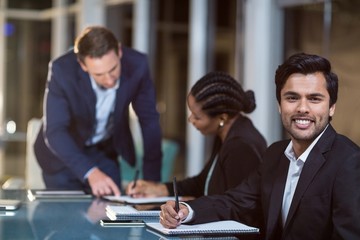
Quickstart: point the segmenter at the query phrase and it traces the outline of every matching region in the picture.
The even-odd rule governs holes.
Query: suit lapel
[[[282,153],[277,170],[272,175],[276,176],[271,193],[267,223],[267,232],[270,233],[274,232],[274,230],[277,226],[279,219],[282,207],[282,202],[284,191],[287,176],[289,165],[289,161],[286,156]]]
[[[306,161],[302,171],[295,191],[289,211],[285,225],[284,232],[289,223],[294,215],[302,197],[318,171],[325,162],[326,160],[323,154],[331,149],[331,145],[334,140],[336,132],[330,124],[323,135],[319,140],[310,153]]]
[[[314,147],[314,148],[306,161],[302,171],[294,194],[288,214],[284,230],[287,226],[289,222],[293,216],[299,204],[301,199],[310,183],[311,183],[316,174],[325,161],[325,160],[322,155],[318,148]]]
[[[95,118],[95,114],[96,98],[95,93],[92,88],[89,76],[90,75],[86,72],[85,72],[79,67],[78,73],[79,77],[79,86],[80,88],[78,92],[81,93],[81,96],[84,100],[85,101],[90,113],[91,117]]]
[[[125,63],[122,59],[121,61],[121,68],[120,85],[116,93],[115,107],[114,112],[114,117],[116,121],[121,119],[120,115],[121,116],[124,110],[124,108],[128,106],[126,103],[127,103],[126,99],[128,98],[128,94],[130,87],[129,85],[131,80],[128,69],[129,69],[126,65],[126,61]]]

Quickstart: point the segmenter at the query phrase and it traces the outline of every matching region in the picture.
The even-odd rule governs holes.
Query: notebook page
[[[144,198],[134,198],[129,196],[125,196],[121,195],[123,196],[104,196],[103,198],[107,200],[115,202],[119,202],[131,204],[140,204],[159,203],[164,203],[170,200],[174,200],[174,197],[162,197]]]
[[[136,209],[131,206],[108,205],[106,208],[106,214],[110,220],[150,220],[158,222],[159,220],[159,215],[160,211],[158,210],[140,210],[140,211]]]
[[[208,223],[191,225],[187,225],[183,224],[175,229],[169,229],[165,228],[159,223],[147,223],[146,226],[150,228],[158,231],[166,235],[180,235],[203,234],[208,235],[227,234],[252,233],[259,233],[259,228],[251,227],[241,223],[235,221],[229,220],[225,221],[219,221]]]

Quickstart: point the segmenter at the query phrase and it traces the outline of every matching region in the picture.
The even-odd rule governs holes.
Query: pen
[[[139,176],[139,170],[137,169],[135,173],[134,179],[133,182],[134,182],[132,188],[135,188],[136,186],[137,181]]]
[[[175,198],[175,211],[178,212],[179,212],[179,201],[177,189],[176,178],[175,176],[173,179],[173,186]]]

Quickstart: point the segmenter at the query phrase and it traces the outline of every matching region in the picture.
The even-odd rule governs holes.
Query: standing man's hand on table
[[[90,173],[88,177],[88,181],[92,191],[92,194],[98,197],[106,195],[113,195],[117,196],[121,195],[121,193],[119,189],[112,179],[100,170],[98,168],[94,168],[94,170]]]
[[[160,219],[160,223],[166,228],[175,228],[180,225],[182,220],[186,219],[187,215],[188,217],[189,212],[188,208],[184,205],[180,203],[180,209],[178,213],[175,210],[175,201],[167,201],[166,204],[161,205]]]

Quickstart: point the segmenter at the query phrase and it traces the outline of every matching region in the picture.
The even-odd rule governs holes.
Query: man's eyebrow
[[[109,71],[102,73],[95,73],[93,74],[99,76],[104,74],[106,73],[109,73],[116,69],[118,65],[117,63],[116,65],[112,67]]]
[[[107,72],[111,72],[116,69],[119,63],[116,63],[118,64],[114,64],[116,65]]]
[[[292,91],[288,91],[283,94],[284,96],[289,95],[300,95],[296,92]]]
[[[301,94],[298,93],[293,91],[290,91],[286,92],[282,95],[285,96],[296,96],[294,95],[298,96]],[[315,97],[321,97],[321,98],[325,97],[325,95],[320,93],[309,93],[311,94],[306,94],[306,96]]]
[[[313,97],[319,97],[323,98],[326,96],[324,94],[318,93],[311,93],[313,94],[309,94],[308,96]]]

